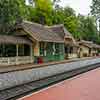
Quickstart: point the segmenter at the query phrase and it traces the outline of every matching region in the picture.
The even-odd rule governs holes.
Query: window
[[[56,49],[55,53],[58,54],[59,54],[59,50],[60,52],[59,48],[59,44],[55,44],[55,49]]]
[[[46,47],[47,55],[53,55],[53,50],[54,52],[53,47],[53,43],[47,43]]]
[[[65,52],[64,48],[64,44],[60,43],[57,43],[55,44],[56,54],[64,54],[64,50]]]
[[[30,46],[28,45],[24,45],[24,56],[30,56]]]
[[[8,57],[15,57],[16,55],[16,45],[14,45],[10,44],[12,45],[5,45],[5,56]]]
[[[1,44],[0,47],[0,57],[15,57],[16,55],[16,45],[8,44]]]
[[[42,41],[40,44],[40,55],[43,56],[45,55],[45,51],[44,53],[45,49],[44,44]]]
[[[30,46],[26,44],[22,44],[18,45],[18,56],[30,56]]]
[[[18,45],[18,56],[24,56],[24,46],[25,45],[22,44]]]

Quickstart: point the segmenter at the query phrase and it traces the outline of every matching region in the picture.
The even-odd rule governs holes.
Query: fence
[[[33,63],[33,58],[30,56],[25,56],[21,57],[0,57],[0,65],[15,65],[22,64]]]

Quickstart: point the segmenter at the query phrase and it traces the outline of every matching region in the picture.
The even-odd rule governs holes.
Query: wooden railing
[[[15,65],[22,64],[33,63],[33,57],[28,56],[25,56],[21,57],[0,57],[0,65]]]

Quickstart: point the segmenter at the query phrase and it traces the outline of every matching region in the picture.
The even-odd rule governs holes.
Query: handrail
[[[23,56],[21,57],[0,57],[0,65],[4,66],[5,64],[5,66],[10,65],[14,65],[23,64],[32,63],[33,61],[32,57],[28,56]]]

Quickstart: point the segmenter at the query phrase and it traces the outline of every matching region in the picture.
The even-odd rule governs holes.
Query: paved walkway
[[[100,100],[100,68],[93,70],[86,73],[80,75],[74,78],[67,80],[66,80],[62,82],[52,86],[48,88],[44,89],[40,91],[27,96],[21,99],[18,100]]]
[[[63,63],[75,62],[73,61],[87,60],[96,58],[100,58],[98,57],[85,57],[81,58],[75,58],[67,60],[57,61],[50,62],[41,64],[30,64],[16,65],[12,65],[6,66],[0,65],[0,73],[3,73],[15,71],[28,69],[35,68],[45,67],[49,65],[62,64],[60,63],[64,64]]]

